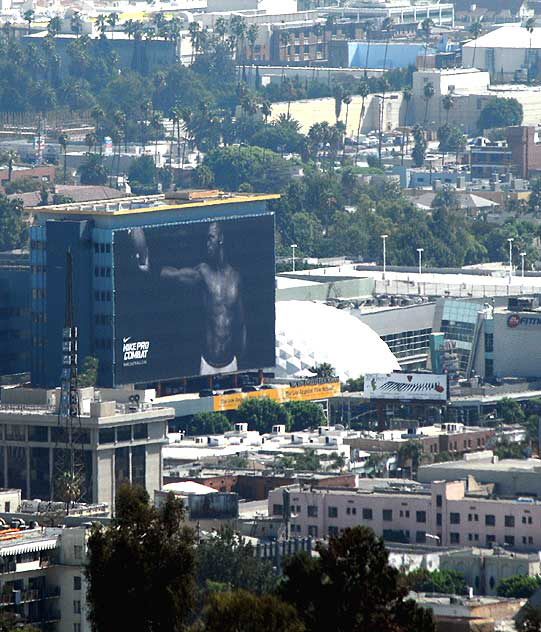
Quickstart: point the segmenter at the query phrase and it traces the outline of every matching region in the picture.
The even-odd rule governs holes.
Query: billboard
[[[121,384],[202,375],[209,375],[275,366],[275,309],[274,216],[269,214],[261,216],[174,224],[114,231],[115,345],[115,384]]]
[[[446,374],[420,373],[404,373],[394,372],[386,374],[366,374],[364,378],[364,387],[363,396],[369,399],[410,400],[443,401],[448,400],[448,379]]]

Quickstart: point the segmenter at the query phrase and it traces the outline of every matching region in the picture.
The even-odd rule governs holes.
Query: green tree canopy
[[[255,398],[248,398],[244,400],[237,410],[235,414],[236,419],[240,422],[246,422],[251,430],[256,430],[262,433],[268,433],[272,431],[272,426],[277,425],[286,425],[286,430],[290,430],[292,421],[289,411],[283,406],[267,397],[259,397]]]
[[[328,424],[324,413],[323,408],[318,404],[313,402],[295,401],[290,401],[282,404],[291,417],[291,430],[297,431],[312,427],[312,428]]]
[[[497,592],[498,596],[510,598],[530,598],[541,586],[541,576],[537,575],[535,576],[515,575],[500,581],[497,588]]]
[[[289,180],[291,168],[291,164],[272,151],[258,147],[223,147],[212,150],[205,155],[203,165],[209,168],[213,174],[215,185],[225,190],[232,191],[237,191],[242,184],[246,183],[250,185],[253,191],[260,192],[274,192],[284,187]]]
[[[246,591],[237,591],[212,594],[208,605],[203,614],[203,632],[304,632],[304,628],[294,608],[273,595],[258,596]]]
[[[481,111],[478,125],[480,130],[520,125],[523,118],[523,109],[521,104],[514,98],[508,98],[492,97]]]
[[[88,582],[89,617],[94,629],[100,632],[117,632],[122,629],[128,629],[134,632],[181,632],[189,620],[193,603],[195,559],[193,533],[183,523],[184,511],[181,503],[170,494],[161,510],[150,507],[148,493],[143,489],[124,484],[119,490],[116,501],[116,514],[110,527],[94,526],[88,541],[89,561],[85,572]]]
[[[327,545],[318,543],[319,558],[312,558],[305,554],[296,555],[285,562],[283,581],[280,587],[280,594],[283,599],[296,607],[308,632],[366,632],[370,630],[381,632],[434,632],[435,628],[430,612],[417,606],[413,600],[406,600],[407,590],[401,583],[399,571],[389,565],[387,552],[381,538],[376,537],[373,531],[366,527],[347,528],[339,538],[331,537]]]
[[[25,245],[27,238],[27,230],[26,223],[23,216],[23,202],[19,199],[9,199],[4,195],[0,195],[0,251],[10,250],[20,248]]]
[[[78,379],[78,384],[80,388],[86,387],[95,386],[97,382],[98,373],[99,361],[96,357],[87,356],[84,361],[82,365],[82,369]]]
[[[467,586],[463,575],[455,571],[442,569],[430,572],[426,569],[418,569],[407,574],[404,579],[406,585],[408,589],[416,592],[428,592],[463,595],[467,594]]]
[[[128,171],[128,180],[133,193],[136,194],[150,194],[158,192],[158,172],[153,159],[150,155],[143,155],[131,161]]]
[[[85,159],[78,168],[77,172],[80,178],[81,184],[88,185],[106,185],[108,176],[107,171],[103,163],[103,159],[101,155],[94,153],[85,153]]]
[[[231,430],[232,425],[227,416],[219,412],[204,412],[195,414],[191,419],[182,424],[181,428],[190,436],[196,435],[213,434],[223,434],[223,433]]]

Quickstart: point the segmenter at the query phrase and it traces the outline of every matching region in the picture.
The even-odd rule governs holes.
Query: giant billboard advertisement
[[[386,374],[365,374],[363,396],[369,399],[407,400],[444,401],[448,400],[448,378],[446,374],[423,373],[406,373],[395,372]]]
[[[274,218],[271,214],[251,217],[176,224],[114,231],[115,339],[115,383],[122,384],[203,375],[210,375],[275,366]]]

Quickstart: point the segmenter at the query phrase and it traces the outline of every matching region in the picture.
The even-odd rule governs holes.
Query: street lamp
[[[296,244],[291,244],[292,254],[292,271],[295,272],[295,249],[299,246]]]
[[[525,261],[526,251],[525,253],[524,251],[520,253],[521,259],[521,273],[522,279],[524,279],[525,269]]]
[[[422,273],[422,254],[424,250],[424,248],[417,248],[418,256],[418,262],[419,274],[421,277]]]
[[[385,280],[386,270],[386,240],[388,236],[387,234],[382,234],[381,236],[383,248],[383,277],[382,275],[383,280]]]
[[[513,269],[512,266],[512,251],[514,238],[508,238],[507,240],[509,244],[509,282],[511,282]]]

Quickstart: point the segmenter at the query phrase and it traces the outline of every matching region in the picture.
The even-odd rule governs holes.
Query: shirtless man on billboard
[[[206,260],[192,267],[179,268],[166,266],[154,270],[143,229],[137,228],[130,230],[135,249],[137,264],[141,272],[158,274],[162,278],[180,284],[199,287],[202,292],[204,308],[205,339],[200,362],[200,375],[210,375],[237,371],[239,359],[246,349],[246,331],[240,277],[238,272],[226,261],[224,249],[224,234],[219,222],[210,222],[206,240]]]

